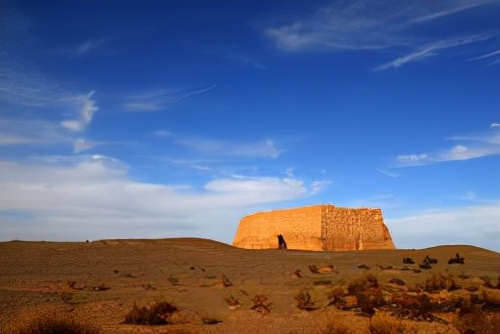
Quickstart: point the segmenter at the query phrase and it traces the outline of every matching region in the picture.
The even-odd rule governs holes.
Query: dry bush
[[[328,305],[334,305],[340,303],[345,303],[344,294],[344,288],[341,286],[336,286],[327,292],[327,297],[330,301]]]
[[[164,301],[160,301],[162,302],[157,302],[149,307],[144,306],[140,308],[134,302],[132,309],[125,317],[124,324],[129,324],[160,325],[167,324],[169,316],[178,310],[174,305]]]
[[[379,284],[377,278],[372,274],[368,274],[358,278],[357,278],[350,282],[349,283],[347,287],[348,293],[350,295],[354,295],[361,291],[372,288],[378,288]]]
[[[232,282],[224,275],[221,275],[221,283],[223,287],[228,287],[233,286]]]
[[[454,280],[451,276],[445,276],[441,274],[435,274],[428,278],[425,282],[422,289],[427,292],[436,292],[441,290],[445,290],[452,291],[459,289]]]
[[[319,333],[322,334],[348,334],[352,333],[348,330],[348,328],[343,325],[339,324],[335,321],[331,321],[333,322],[328,323],[326,327]]]
[[[309,311],[316,310],[317,308],[318,307],[314,307],[315,302],[311,297],[309,291],[305,290],[301,290],[295,298],[295,300],[299,309]]]
[[[332,284],[332,280],[316,280],[318,281],[313,281],[313,285],[317,286],[322,285],[330,285]]]
[[[358,306],[362,312],[368,314],[372,314],[375,312],[375,308],[382,306],[386,304],[381,289],[377,288],[373,288],[365,290],[359,291],[356,294],[356,301]]]
[[[488,276],[481,276],[480,278],[483,282],[483,286],[493,289],[500,289],[500,275],[497,279],[497,283],[495,286],[492,282],[492,279]]]
[[[392,278],[387,281],[391,284],[392,284],[400,286],[406,285],[406,283],[403,279],[397,278]]]
[[[375,334],[398,334],[404,332],[404,328],[401,322],[387,314],[378,312],[371,317],[369,327],[370,333]]]
[[[222,320],[214,318],[205,317],[203,318],[202,319],[202,323],[206,325],[213,325],[218,324],[222,322]]]
[[[433,320],[432,311],[434,310],[434,306],[429,296],[423,293],[413,294],[409,294],[404,292],[399,294],[393,294],[391,297],[391,303],[396,305],[396,308],[391,310],[392,314],[396,316],[396,317],[414,320]]]
[[[268,299],[268,297],[264,295],[256,295],[252,300],[252,301],[254,305],[249,309],[251,309],[255,311],[264,315],[265,314],[269,313],[271,310],[272,303],[266,303]]]
[[[500,311],[500,298],[499,296],[495,296],[484,289],[481,294],[475,294],[471,293],[470,295],[470,299],[471,303],[476,305],[483,311]]]
[[[492,315],[488,315],[488,314],[479,310],[474,310],[467,312],[461,312],[457,320],[453,324],[456,329],[461,333],[466,334],[474,333],[475,334],[483,334],[500,333],[500,317],[498,313]]]
[[[36,319],[18,332],[20,334],[99,334],[99,329],[93,326],[86,324],[78,323],[73,320],[65,319],[63,318],[54,317],[50,318],[38,318]]]
[[[229,295],[231,296],[225,298],[225,300],[229,308],[229,309],[234,310],[238,309],[241,307],[241,303],[232,295]]]

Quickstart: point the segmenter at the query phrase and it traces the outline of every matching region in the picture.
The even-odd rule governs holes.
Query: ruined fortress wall
[[[328,250],[352,250],[375,249],[395,249],[394,244],[387,228],[383,220],[382,212],[380,209],[364,208],[356,209],[336,207],[329,205],[325,205],[324,210],[322,224],[323,237],[325,242],[324,247]]]
[[[232,245],[243,248],[256,249],[261,249],[278,248],[277,235],[282,233],[289,249],[318,250],[322,250],[321,231],[322,205],[311,206],[298,208],[260,212],[245,216],[240,223]]]
[[[316,250],[352,250],[375,249],[395,249],[388,229],[384,223],[381,210],[364,208],[356,209],[336,207],[332,205],[316,205],[312,206],[255,213],[242,218],[233,242],[233,246],[252,249],[269,249],[277,248],[277,235],[282,233],[289,249]]]

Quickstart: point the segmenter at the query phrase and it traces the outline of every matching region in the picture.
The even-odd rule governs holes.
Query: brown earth
[[[488,299],[500,306],[500,290],[484,286],[485,277],[489,277],[495,286],[500,272],[500,254],[495,252],[472,246],[442,246],[419,250],[378,250],[331,252],[260,250],[241,249],[210,240],[191,238],[153,240],[107,240],[91,242],[34,242],[14,241],[0,243],[0,333],[16,333],[36,317],[61,317],[73,319],[78,322],[98,326],[101,333],[335,333],[332,328],[344,327],[350,333],[370,333],[369,327],[379,313],[371,317],[356,307],[356,297],[345,295],[347,308],[329,306],[329,292],[337,286],[345,291],[348,283],[369,273],[376,277],[385,294],[419,290],[415,287],[440,274],[452,277],[459,287],[456,291],[441,291],[429,294],[434,299],[448,299],[454,296],[489,295]],[[158,301],[169,301],[179,309],[170,319],[172,324],[156,326],[122,324],[135,302],[140,308]],[[463,329],[456,325],[460,309],[443,312],[431,320],[411,320],[389,317],[403,328],[405,333],[461,333]],[[439,260],[430,270],[403,270],[403,257],[411,257],[417,262],[404,269],[416,269],[426,255]],[[301,292],[307,291],[315,302],[309,311],[298,309],[296,298]],[[466,259],[464,264],[447,264],[448,259],[454,257],[457,252]],[[267,297],[260,307],[253,307],[256,294]],[[494,307],[487,317],[498,323],[498,313]],[[388,283],[393,278],[403,279],[405,286]],[[206,324],[210,319],[222,322],[215,324]],[[316,274],[311,271],[310,267],[318,269]],[[371,269],[358,268],[362,264]]]

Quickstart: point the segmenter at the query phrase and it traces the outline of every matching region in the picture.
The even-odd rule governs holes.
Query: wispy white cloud
[[[69,57],[81,57],[90,53],[94,52],[99,49],[105,44],[106,40],[104,37],[99,39],[94,39],[85,41],[79,44],[67,47],[60,48],[47,53],[51,54]]]
[[[216,88],[216,84],[205,88],[195,90],[177,89],[158,89],[134,95],[128,98],[127,97],[127,102],[123,103],[123,108],[125,111],[138,112],[148,112],[162,110],[167,108],[174,104],[190,97],[208,92]]]
[[[224,58],[228,59],[240,64],[258,69],[266,69],[266,66],[262,64],[262,63],[250,56],[246,54],[242,53],[229,53],[224,55]]]
[[[80,106],[79,108],[77,117],[74,119],[62,121],[61,124],[63,127],[74,132],[80,132],[84,131],[91,121],[94,113],[99,110],[95,100],[92,99],[94,92],[90,92],[90,93],[84,96],[80,96],[72,97],[71,100],[73,100],[75,104]]]
[[[383,174],[392,178],[398,178],[399,176],[399,174],[398,173],[394,173],[394,172],[381,169],[378,169],[377,171]]]
[[[53,122],[43,120],[25,119],[0,118],[0,146],[36,145],[42,145],[68,142],[71,140],[68,136],[61,132],[59,125]]]
[[[407,1],[404,5],[400,6],[391,1],[358,1],[338,1],[309,13],[302,13],[295,18],[290,19],[285,24],[282,17],[279,24],[270,24],[264,31],[265,35],[272,39],[280,50],[294,52],[324,50],[336,52],[348,50],[374,50],[381,49],[392,50],[400,55],[403,51],[406,55],[374,68],[380,70],[400,67],[401,65],[435,55],[440,51],[454,47],[483,41],[494,35],[478,31],[475,35],[471,35],[472,30],[470,25],[454,32],[459,35],[447,36],[445,31],[439,31],[439,34],[426,34],[422,27],[455,14],[488,4],[496,5],[494,0],[475,1],[463,0],[449,0],[424,2],[418,1]]]
[[[62,84],[56,83],[46,78],[35,70],[29,73],[17,66],[6,66],[5,75],[0,76],[0,100],[5,105],[4,114],[0,120],[0,145],[37,145],[63,143],[70,145],[75,140],[70,133],[75,132],[82,133],[90,123],[94,113],[98,110],[97,103],[93,97],[94,91],[87,94],[74,93],[64,88]],[[69,115],[74,118],[62,120],[59,119]]]
[[[90,40],[85,42],[78,46],[75,50],[75,54],[79,56],[81,56],[99,48],[105,43],[105,39],[98,39],[96,40]]]
[[[500,248],[498,241],[500,238],[500,228],[498,223],[500,220],[500,200],[495,200],[490,202],[467,207],[430,210],[403,217],[386,219],[386,223],[389,227],[392,236],[396,243],[396,247],[403,245],[407,248],[424,248],[438,245],[449,244],[459,244],[478,245],[499,252]]]
[[[75,140],[73,144],[73,149],[75,153],[80,153],[84,151],[92,148],[96,146],[97,144],[93,142],[86,140],[82,138],[78,138],[80,139]]]
[[[253,143],[248,143],[244,144],[225,141],[220,141],[203,138],[180,138],[175,141],[179,144],[201,152],[208,153],[218,156],[230,156],[253,157],[257,157],[276,158],[283,153],[283,150],[278,149],[273,141],[269,140]]]
[[[441,5],[444,9],[440,9],[438,6],[435,10],[437,11],[431,13],[427,15],[417,17],[409,21],[409,23],[419,23],[427,21],[433,20],[454,14],[475,7],[483,5],[494,2],[494,0],[475,0],[471,1],[467,0],[457,1],[455,0],[451,2],[449,1],[442,1],[436,2],[435,6]]]
[[[437,41],[419,48],[417,50],[402,57],[400,57],[392,61],[374,68],[375,71],[379,71],[384,70],[391,68],[397,68],[407,63],[420,60],[426,58],[430,56],[435,56],[439,51],[468,44],[475,43],[489,39],[498,34],[496,33],[487,33],[483,34],[480,34],[465,36],[456,37],[449,39]]]
[[[68,240],[91,238],[96,231],[100,238],[110,238],[140,236],[149,237],[185,235],[211,237],[229,242],[234,234],[239,220],[252,206],[298,199],[312,193],[314,186],[296,178],[268,176],[254,176],[250,177],[239,175],[213,179],[200,187],[189,184],[158,184],[137,182],[129,177],[127,166],[112,158],[98,156],[56,157],[49,159],[16,162],[0,160],[0,204],[0,233],[2,239],[25,238],[27,228],[34,239],[53,239],[63,231],[59,239]]]
[[[159,130],[155,132],[151,135],[154,137],[161,138],[165,138],[170,136],[171,134],[171,132],[164,130]]]
[[[463,143],[455,145],[450,148],[429,153],[405,154],[397,156],[396,161],[396,167],[419,166],[450,161],[466,160],[484,157],[494,155],[500,155],[500,132],[496,131],[496,129],[492,129],[492,131],[485,134],[475,134],[464,136],[457,136],[449,138],[447,140],[460,141]]]
[[[500,50],[495,50],[497,51],[490,52],[483,55],[472,58],[470,61],[487,59],[488,60],[495,57],[498,58],[486,65],[488,66],[497,65],[495,64],[500,64]]]

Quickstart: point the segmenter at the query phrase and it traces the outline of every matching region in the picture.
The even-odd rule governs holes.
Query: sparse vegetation
[[[271,310],[272,303],[267,303],[268,297],[264,295],[257,295],[252,299],[253,305],[250,309],[251,309],[263,315],[269,313]]]
[[[369,327],[370,333],[375,334],[395,334],[404,333],[404,328],[402,325],[401,321],[394,318],[387,314],[380,312],[376,312],[371,318]]]
[[[450,275],[446,276],[442,274],[435,274],[427,279],[422,287],[423,290],[427,292],[436,292],[442,290],[446,290],[451,291],[459,289],[454,280]]]
[[[315,305],[315,301],[311,298],[310,292],[306,290],[302,290],[295,296],[295,300],[298,308],[302,310],[310,311],[318,309],[318,308],[313,305]]]
[[[213,325],[218,324],[222,322],[222,320],[214,318],[211,318],[206,317],[202,318],[202,323],[206,325]]]
[[[135,257],[135,251],[124,241],[106,244],[94,243],[86,249],[93,253],[83,253],[80,245],[43,244],[43,248],[28,252],[27,245],[0,243],[0,258],[9,266],[0,275],[0,325],[2,333],[22,334],[35,333],[81,333],[158,331],[172,333],[196,333],[206,331],[228,331],[253,320],[249,326],[254,333],[272,333],[277,326],[264,327],[269,322],[287,323],[289,333],[343,334],[360,333],[500,333],[500,292],[497,281],[498,256],[490,252],[457,247],[469,260],[464,266],[448,266],[444,261],[430,270],[417,274],[411,270],[418,268],[418,264],[401,264],[402,257],[408,255],[419,261],[424,257],[410,250],[389,256],[390,252],[359,252],[347,255],[298,252],[246,251],[229,248],[219,254],[224,262],[214,258],[214,248],[198,248],[190,240],[154,241],[163,247],[153,248],[147,265],[157,269],[148,270],[143,262],[145,251]],[[43,259],[66,247],[74,248],[74,251],[60,251],[61,257],[52,257],[53,268],[32,259]],[[438,250],[428,253],[443,260],[456,252]],[[20,255],[16,261],[10,260],[13,245]],[[98,292],[102,281],[112,288],[107,292]],[[254,321],[273,311],[273,317],[262,322]],[[360,263],[370,264],[371,270],[356,269]],[[381,270],[379,265],[394,266],[393,270]],[[126,256],[126,261],[115,261],[115,256]],[[314,263],[311,267],[320,274],[312,274],[307,266]],[[162,324],[169,325],[162,328],[149,327]],[[208,265],[209,270],[203,271],[201,265]],[[21,251],[32,254],[26,258]],[[192,262],[196,253],[196,267]],[[333,261],[338,267],[328,266]],[[177,303],[183,307],[177,312]],[[148,327],[131,326],[138,324]]]
[[[360,291],[367,290],[365,289],[375,288],[379,287],[378,279],[372,274],[368,274],[358,278],[357,278],[353,280],[348,284],[347,289],[349,295],[355,295]]]
[[[134,303],[132,309],[125,317],[124,324],[159,325],[168,324],[168,319],[170,315],[177,311],[177,308],[169,302],[162,301],[155,303],[149,307],[144,306],[139,308],[136,303]]]
[[[97,327],[77,322],[76,321],[58,317],[54,316],[52,317],[39,317],[34,320],[25,327],[18,331],[19,334],[98,334],[99,330]]]
[[[327,297],[330,301],[328,305],[334,305],[342,303],[342,305],[345,301],[344,297],[344,288],[338,285],[334,287],[327,293]]]
[[[241,306],[240,302],[232,295],[229,295],[231,296],[225,298],[225,300],[229,307],[229,309],[234,310],[239,309]]]
[[[349,334],[351,333],[347,327],[343,325],[337,323],[337,321],[333,321],[329,323],[328,323],[326,327],[321,331],[321,334]]]

